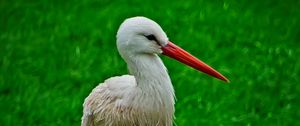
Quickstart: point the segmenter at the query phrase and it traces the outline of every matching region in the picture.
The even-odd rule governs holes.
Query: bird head
[[[152,20],[144,17],[132,17],[134,18],[129,18],[124,21],[119,28],[117,35],[117,46],[120,53],[123,57],[131,57],[136,55],[145,54],[162,54],[179,61],[183,63],[207,74],[217,78],[226,82],[229,82],[229,80],[221,74],[203,62],[187,52],[173,43],[169,41],[169,40],[166,34],[158,24]]]
[[[162,53],[161,47],[166,45],[168,43],[168,39],[167,36],[160,26],[155,22],[147,18],[143,17],[135,17],[127,19],[121,24],[121,25],[118,31],[117,36],[117,42],[118,50],[122,53],[127,53],[128,55],[143,54],[147,53],[148,54],[157,54]]]

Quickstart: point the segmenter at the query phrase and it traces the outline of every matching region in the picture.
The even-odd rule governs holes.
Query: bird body
[[[93,90],[85,100],[83,107],[84,107],[82,121],[81,125],[84,126],[171,126],[173,125],[175,97],[172,84],[166,68],[157,54],[163,54],[168,56],[199,70],[223,80],[227,81],[227,79],[213,69],[169,41],[166,35],[159,25],[150,19],[143,17],[135,17],[125,20],[121,25],[117,34],[117,46],[120,54],[127,64],[130,75],[126,75],[109,78],[95,88]]]
[[[82,119],[82,125],[87,126],[129,126],[133,125],[140,126],[147,126],[145,125],[154,126],[171,126],[173,121],[174,105],[174,91],[169,77],[165,68],[160,59],[156,56],[150,56],[144,55],[147,57],[141,58],[132,64],[128,66],[131,72],[135,76],[129,75],[125,75],[117,77],[113,77],[108,79],[103,83],[98,85],[86,99],[84,103],[84,115]],[[138,67],[133,67],[136,63],[143,64]],[[150,68],[151,64],[159,64],[154,67]]]

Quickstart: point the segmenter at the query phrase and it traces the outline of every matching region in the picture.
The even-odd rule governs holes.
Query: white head
[[[125,55],[129,56],[139,54],[157,54],[162,53],[161,46],[163,46],[167,45],[168,41],[167,35],[165,33],[159,25],[155,22],[147,18],[143,17],[134,17],[132,18],[126,19],[121,25],[119,28],[117,35],[117,46],[119,51],[123,56]]]

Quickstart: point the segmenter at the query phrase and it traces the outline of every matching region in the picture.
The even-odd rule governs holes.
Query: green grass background
[[[0,0],[0,126],[21,126],[30,125],[55,126],[59,125],[66,126],[80,125],[82,110],[82,104],[84,99],[95,86],[109,77],[121,75],[127,73],[126,65],[117,52],[115,35],[119,26],[124,19],[134,16],[146,16],[158,22],[168,35],[171,41],[179,45],[218,70],[230,79],[231,83],[227,84],[185,66],[178,62],[162,56],[163,60],[169,71],[177,95],[175,123],[179,126],[225,126],[232,125],[257,126],[300,126],[300,82],[299,84],[300,66],[299,62],[300,56],[300,0],[194,0],[162,1],[88,0],[75,0],[71,1],[55,0]]]

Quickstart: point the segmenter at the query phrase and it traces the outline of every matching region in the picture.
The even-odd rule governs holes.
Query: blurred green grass
[[[227,84],[207,76],[170,59],[162,57],[168,69],[176,91],[177,100],[176,105],[176,122],[177,126],[208,125],[234,125],[293,126],[300,125],[300,101],[299,97],[300,89],[299,80],[300,66],[299,62],[300,20],[300,0],[280,0],[268,1],[254,0],[250,1],[218,0],[206,1],[202,0],[190,1],[132,1],[118,0],[114,1],[104,0],[77,0],[71,1],[47,0],[40,1],[30,0],[26,1],[20,0],[11,1],[0,0],[0,125],[5,126],[36,125],[79,125],[82,112],[82,104],[84,99],[97,84],[110,77],[128,73],[126,65],[119,55],[116,49],[115,36],[118,27],[123,20],[129,17],[141,15],[151,18],[160,24],[166,32],[171,40],[214,67],[230,79],[231,83]]]

